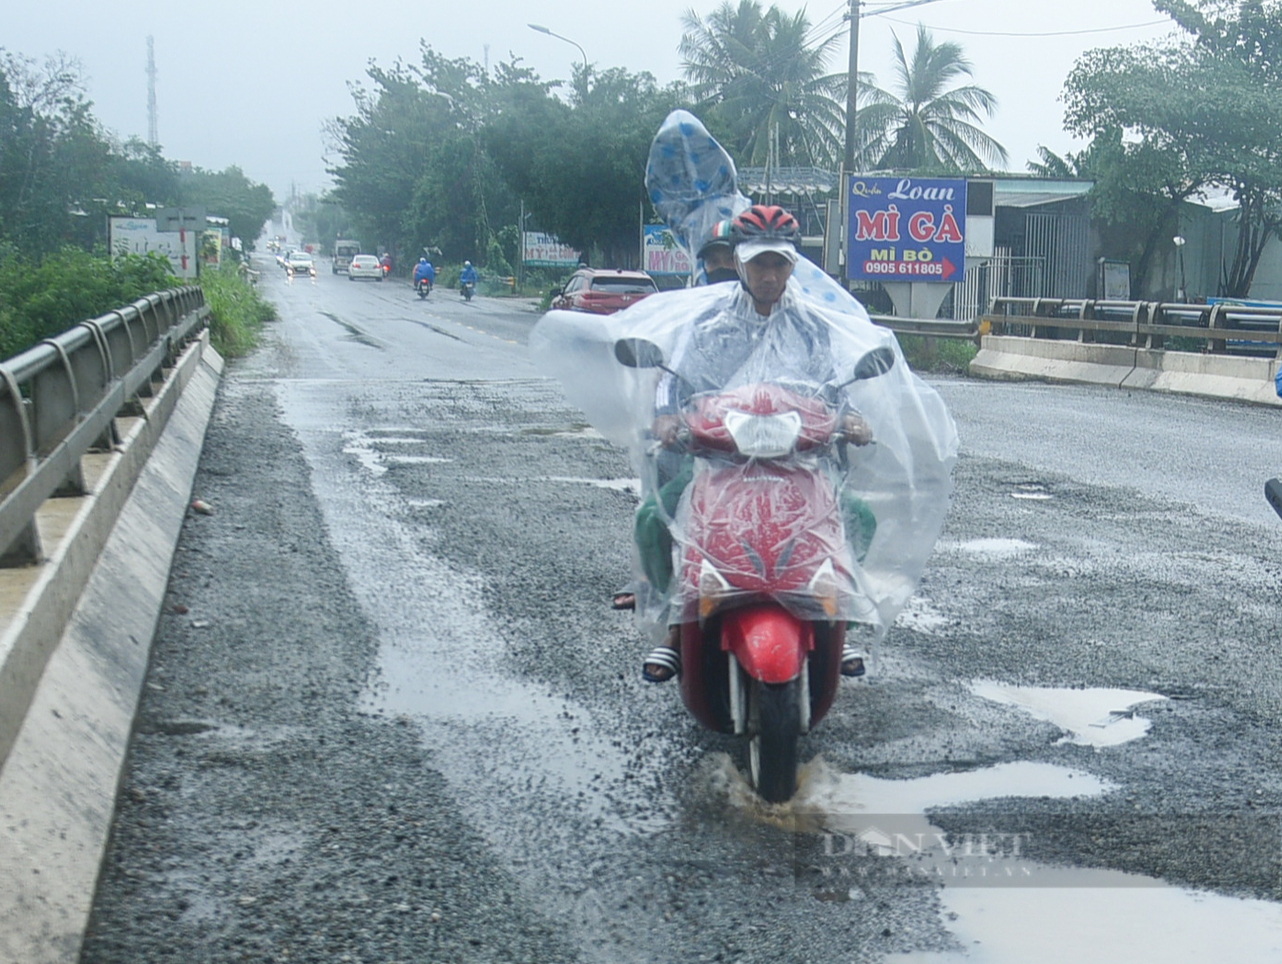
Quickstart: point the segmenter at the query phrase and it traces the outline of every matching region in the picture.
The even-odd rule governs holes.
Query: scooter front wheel
[[[796,791],[799,740],[802,728],[801,719],[802,679],[798,677],[786,683],[770,684],[753,679],[749,693],[749,718],[750,722],[749,769],[751,782],[758,795],[771,804],[790,800]]]

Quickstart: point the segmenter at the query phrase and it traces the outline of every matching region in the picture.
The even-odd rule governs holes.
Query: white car
[[[369,254],[360,254],[354,256],[349,264],[347,272],[350,280],[354,281],[360,278],[372,279],[380,281],[384,280],[384,273],[377,257]]]
[[[285,267],[293,276],[305,276],[316,277],[316,272],[314,262],[310,254],[304,251],[294,251],[289,254],[286,260]]]

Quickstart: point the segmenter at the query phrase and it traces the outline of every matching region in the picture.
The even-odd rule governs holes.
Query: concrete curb
[[[1008,380],[1028,379],[1098,385],[1230,399],[1271,406],[1282,405],[1273,387],[1278,361],[1262,358],[1163,351],[1069,341],[988,335],[982,338],[981,348],[968,368],[971,376]]]
[[[206,333],[184,353],[167,382],[129,432],[122,451],[113,456],[48,561],[6,633],[18,647],[46,650],[41,672],[11,675],[14,690],[30,683],[24,715],[0,774],[0,947],[2,964],[71,964],[77,959],[89,915],[155,628],[223,366]]]

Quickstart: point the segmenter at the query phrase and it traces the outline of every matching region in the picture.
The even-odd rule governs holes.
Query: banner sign
[[[861,177],[853,174],[848,182],[849,217],[847,243],[847,273],[850,280],[953,283],[963,281],[965,261],[966,180],[958,179],[891,177]]]
[[[526,266],[537,267],[550,267],[575,268],[580,262],[580,252],[563,244],[553,235],[541,232],[525,231],[523,235],[523,261]]]
[[[193,279],[197,277],[197,239],[200,232],[192,229],[170,232],[159,232],[156,219],[110,216],[109,221],[109,248],[113,255],[159,253],[165,255],[170,262],[173,275],[183,279]]]
[[[642,270],[651,275],[682,275],[689,276],[694,269],[690,255],[677,241],[670,229],[662,225],[644,225],[643,232]]]

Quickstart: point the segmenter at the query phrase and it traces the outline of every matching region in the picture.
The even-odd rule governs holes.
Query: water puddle
[[[950,620],[936,609],[929,600],[919,596],[912,596],[896,619],[894,625],[898,628],[906,629],[928,635],[932,635],[948,625]]]
[[[1010,494],[1012,498],[1023,500],[1047,501],[1053,498],[1042,483],[1022,483],[1015,486],[1014,490]]]
[[[1017,707],[1038,719],[1050,722],[1067,732],[1058,742],[1093,746],[1098,748],[1118,745],[1143,737],[1151,727],[1151,721],[1135,715],[1133,708],[1142,704],[1167,700],[1164,696],[1147,692],[1104,688],[1069,689],[1014,686],[983,680],[970,683],[971,692],[990,701]]]
[[[640,478],[624,479],[600,479],[573,477],[548,477],[545,481],[572,484],[582,484],[617,491],[627,492],[640,499],[641,483]]]
[[[382,461],[388,464],[410,465],[419,464],[446,464],[453,463],[454,459],[445,457],[425,456],[391,455],[382,455]]]
[[[365,470],[375,477],[385,474],[390,465],[448,464],[455,460],[446,457],[386,454],[380,450],[379,446],[394,445],[423,444],[424,440],[419,438],[396,436],[369,435],[361,432],[346,432],[343,436],[346,443],[342,449],[343,453],[354,457]]]
[[[1005,558],[1041,548],[1038,545],[1014,538],[986,538],[960,542],[940,542],[940,548],[980,557]]]
[[[728,757],[711,763],[711,783],[739,811],[798,833],[808,876],[799,885],[813,886],[819,899],[849,902],[857,914],[873,880],[909,881],[931,886],[938,897],[942,925],[961,949],[886,955],[885,964],[1115,964],[1204,964],[1211,961],[1264,963],[1282,960],[1282,905],[1270,901],[1234,898],[1170,886],[1159,879],[1115,870],[1048,865],[1028,859],[1022,852],[1029,832],[1002,833],[999,818],[985,813],[985,832],[945,833],[925,815],[931,808],[1015,797],[1092,797],[1115,788],[1088,772],[1033,762],[1015,762],[967,772],[943,773],[912,780],[884,780],[864,775],[839,773],[818,758],[805,767],[795,800],[775,808],[760,803]]]

